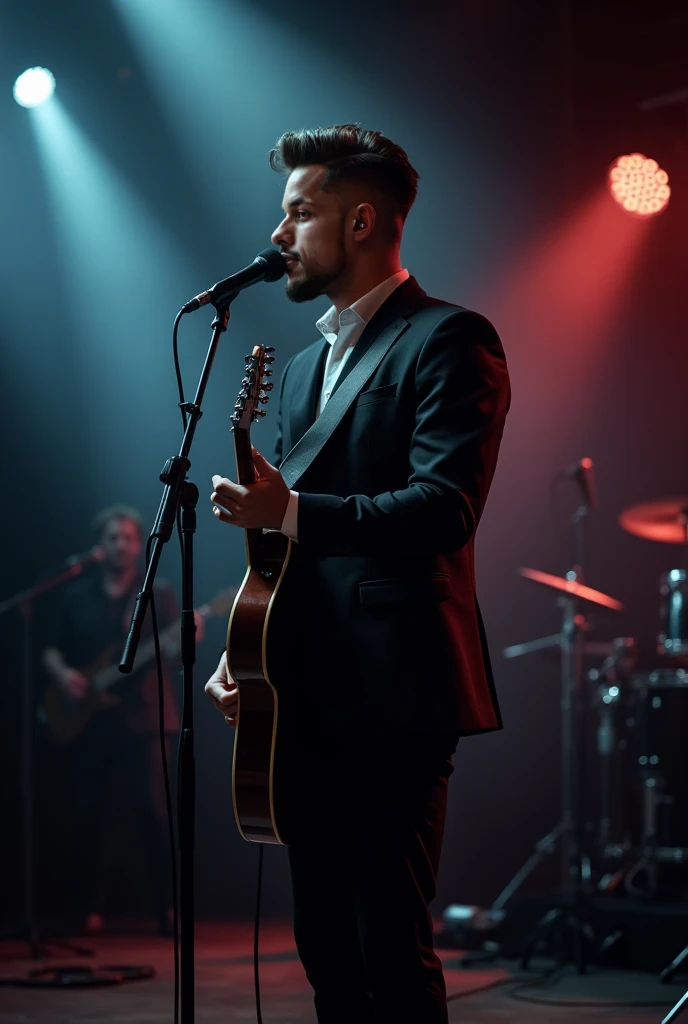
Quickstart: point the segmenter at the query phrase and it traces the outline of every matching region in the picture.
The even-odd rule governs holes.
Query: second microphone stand
[[[34,676],[34,639],[33,628],[35,603],[38,598],[82,573],[92,559],[85,556],[74,562],[52,577],[46,579],[0,603],[0,615],[15,609],[20,612],[23,622],[22,669],[22,712],[20,776],[21,796],[23,877],[22,881],[23,919],[18,925],[0,934],[0,939],[17,939],[26,943],[31,957],[37,960],[48,955],[50,946],[64,948],[80,956],[92,956],[92,950],[57,937],[49,935],[38,927],[35,908],[35,734],[36,714]]]

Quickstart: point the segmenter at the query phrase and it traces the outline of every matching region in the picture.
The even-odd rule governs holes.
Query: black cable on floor
[[[519,978],[508,977],[491,981],[479,986],[447,995],[446,1000],[448,1003],[456,1000],[485,992],[495,988],[502,987],[523,981]],[[530,983],[536,983],[533,979],[529,979]]]
[[[667,1006],[673,1006],[676,1000],[672,999],[652,1001],[626,1001],[580,1000],[569,1000],[539,999],[522,995],[517,988],[507,994],[510,998],[533,1005],[538,1005],[561,1008],[598,1008],[603,1009],[626,1008],[659,1008]],[[532,986],[525,984],[524,989]]]
[[[605,1000],[545,999],[523,994],[528,989],[545,986],[549,980],[553,988],[562,978],[562,970],[559,968],[547,973],[541,981],[520,982],[517,978],[513,980],[519,982],[514,989],[507,993],[510,998],[533,1005],[540,1005],[559,1008],[598,1008],[602,1009],[611,1008],[658,1008],[675,1005],[675,997],[664,1000],[655,1000],[619,1001]]]
[[[672,1007],[677,999],[669,997],[665,1000],[612,1001],[601,1000],[547,999],[523,994],[530,989],[536,988],[555,987],[562,979],[562,968],[556,967],[545,972],[539,977],[510,977],[498,979],[476,987],[447,995],[447,1002],[455,1001],[500,987],[516,986],[505,994],[520,1002],[557,1008],[654,1008]]]

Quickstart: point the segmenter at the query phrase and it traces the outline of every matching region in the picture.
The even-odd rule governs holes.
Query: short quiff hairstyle
[[[379,131],[364,129],[355,123],[285,132],[278,140],[269,157],[271,168],[286,175],[297,168],[317,164],[326,165],[327,171],[322,184],[323,191],[336,191],[338,182],[351,181],[367,184],[376,190],[386,201],[390,213],[403,223],[416,197],[419,176],[409,161],[406,152]]]

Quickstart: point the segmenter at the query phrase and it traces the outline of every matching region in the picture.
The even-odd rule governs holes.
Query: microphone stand
[[[34,790],[34,743],[35,737],[34,716],[37,712],[34,707],[33,628],[34,604],[36,599],[65,582],[81,574],[92,559],[86,557],[48,578],[0,603],[0,615],[16,608],[23,618],[22,669],[23,699],[22,704],[21,759],[20,775],[21,783],[23,886],[23,918],[20,924],[1,933],[0,939],[18,939],[27,943],[32,960],[48,956],[48,945],[64,948],[80,956],[92,956],[92,950],[47,936],[38,929],[35,918],[35,857],[34,853],[35,821]]]
[[[132,671],[143,624],[153,591],[153,586],[163,548],[172,535],[180,506],[182,510],[182,614],[181,629],[183,677],[183,706],[178,768],[178,844],[180,855],[179,887],[181,960],[181,1024],[193,1024],[195,1016],[194,905],[195,763],[193,705],[193,677],[196,647],[193,590],[193,537],[196,526],[197,487],[185,478],[191,464],[189,456],[197,424],[202,415],[202,403],[221,336],[226,331],[229,320],[229,305],[238,294],[237,290],[221,296],[217,303],[210,343],[193,402],[183,404],[182,409],[188,416],[179,454],[167,460],[160,475],[164,490],[149,541],[150,555],[142,588],[137,597],[119,668],[124,674]]]

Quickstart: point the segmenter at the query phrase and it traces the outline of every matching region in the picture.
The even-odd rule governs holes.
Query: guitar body
[[[120,702],[120,696],[108,692],[115,685],[126,686],[129,680],[119,672],[118,663],[122,648],[123,640],[109,646],[95,659],[87,665],[79,669],[88,680],[89,686],[83,699],[73,700],[67,696],[57,682],[52,682],[46,687],[43,697],[43,709],[46,723],[52,738],[59,744],[71,743],[86,727],[91,719],[97,712],[114,707]],[[219,592],[210,602],[197,609],[197,613],[206,618],[225,614],[231,606],[237,592],[233,587]],[[161,649],[171,656],[178,651],[181,620],[176,620],[160,632]],[[152,662],[155,656],[155,644],[152,637],[139,645],[136,668],[140,668]]]
[[[267,638],[272,608],[286,571],[291,551],[291,541],[279,532],[250,529],[246,531],[248,569],[230,614],[227,636],[227,660],[229,672],[238,686],[238,705],[232,769],[232,795],[235,818],[242,837],[249,841],[276,844],[286,843],[274,797],[274,774],[279,722],[279,694],[269,677],[267,665]],[[253,484],[256,479],[250,440],[251,423],[266,413],[258,408],[258,403],[267,403],[272,384],[263,381],[272,373],[264,367],[274,359],[266,354],[273,349],[255,346],[251,356],[247,357],[246,372],[232,418],[238,482],[245,485]]]
[[[246,840],[280,845],[285,842],[274,798],[274,777],[279,711],[278,692],[270,680],[266,663],[267,635],[272,607],[289,561],[291,541],[280,533],[267,533],[248,543],[249,568],[230,615],[227,638],[227,653],[229,672],[238,685],[239,707],[234,746],[232,777],[233,808],[240,833]]]
[[[119,649],[119,645],[114,645],[102,653],[98,658],[85,667],[80,669],[89,681],[90,685],[83,699],[75,700],[70,699],[56,682],[51,682],[44,691],[43,702],[45,717],[51,736],[58,744],[65,744],[72,742],[84,729],[92,717],[99,711],[118,703],[118,698],[98,690],[93,686],[93,682],[100,672],[109,666]]]

